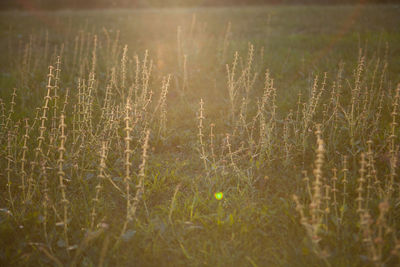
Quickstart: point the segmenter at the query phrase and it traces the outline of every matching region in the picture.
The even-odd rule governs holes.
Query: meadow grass
[[[399,151],[400,51],[400,7],[394,6],[310,6],[76,11],[40,12],[0,12],[0,140],[0,261],[1,265],[58,266],[394,266],[399,265]],[[224,193],[220,201],[214,197],[216,192]]]

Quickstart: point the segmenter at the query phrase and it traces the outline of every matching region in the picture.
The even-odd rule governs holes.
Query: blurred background
[[[400,0],[84,0],[86,1],[78,0],[0,0],[0,9],[19,9],[42,10],[46,9],[50,10],[55,9],[81,9],[114,8],[166,7],[190,7],[213,6],[242,5],[260,5],[269,4],[273,5],[288,4],[305,4],[320,5],[343,4],[371,3],[375,4],[396,3],[400,3]]]

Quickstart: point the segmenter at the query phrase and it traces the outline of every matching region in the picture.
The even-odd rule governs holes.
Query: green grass
[[[292,201],[292,194],[305,196],[301,172],[304,168],[312,175],[315,145],[314,134],[310,132],[303,158],[294,155],[288,166],[280,159],[269,162],[248,163],[248,157],[236,158],[251,182],[238,178],[233,170],[226,175],[205,171],[199,153],[197,120],[200,98],[205,102],[206,140],[210,123],[215,123],[216,141],[220,142],[235,127],[229,118],[229,104],[225,63],[230,65],[237,50],[245,63],[249,42],[255,46],[253,71],[259,73],[250,96],[252,100],[249,114],[256,112],[256,98],[262,95],[264,72],[268,67],[277,89],[278,123],[282,124],[290,109],[295,112],[298,92],[302,92],[304,101],[309,96],[315,74],[322,78],[327,71],[329,84],[335,81],[339,64],[345,61],[343,85],[347,90],[354,80],[353,71],[357,66],[359,48],[365,48],[368,62],[364,77],[370,77],[377,58],[384,59],[386,43],[390,46],[387,54],[388,70],[383,81],[389,93],[400,80],[400,6],[335,6],[329,7],[305,6],[267,7],[74,11],[61,11],[48,13],[0,12],[0,96],[9,107],[13,87],[17,88],[17,104],[12,118],[15,122],[28,116],[33,121],[35,108],[42,106],[46,90],[48,66],[54,64],[53,51],[64,42],[64,50],[60,86],[61,96],[69,87],[71,98],[67,109],[70,113],[77,96],[76,86],[79,71],[73,67],[74,38],[81,33],[98,35],[99,44],[97,56],[96,77],[98,84],[95,106],[100,106],[111,67],[120,65],[123,45],[127,44],[130,60],[136,53],[142,59],[146,49],[154,63],[150,87],[158,100],[161,80],[164,75],[172,74],[171,86],[167,96],[167,130],[164,136],[157,136],[157,125],[150,125],[152,132],[144,187],[145,191],[135,219],[121,240],[119,236],[125,217],[125,197],[109,184],[100,204],[101,216],[109,228],[86,247],[79,259],[80,266],[96,266],[106,240],[110,240],[104,263],[108,266],[321,266],[327,263],[316,256],[313,252]],[[66,265],[72,261],[60,242],[60,229],[52,226],[49,230],[50,242],[46,242],[43,236],[41,205],[43,198],[39,197],[32,203],[18,206],[18,212],[10,217],[3,210],[0,214],[0,266],[46,266],[54,263],[35,244],[44,244],[53,255]],[[75,172],[72,166],[65,168],[73,175],[68,187],[68,197],[71,202],[69,227],[70,243],[79,245],[88,229],[87,225],[96,183],[98,157],[97,144],[85,149],[79,170]],[[327,260],[331,266],[365,266],[369,263],[357,229],[358,216],[349,215],[349,225],[343,227],[340,233],[328,233],[322,244],[330,248],[330,256]],[[326,163],[327,174],[334,165],[340,168],[341,155],[350,153],[348,140],[344,134],[331,142],[328,130],[323,136],[329,148]],[[109,153],[107,165],[111,177],[118,183],[123,175],[123,143],[114,147]],[[177,60],[177,26],[182,26],[183,52],[188,55],[188,87],[183,95],[181,89],[183,75]],[[1,143],[0,180],[0,208],[10,209],[5,171],[7,141]],[[389,131],[391,103],[388,95],[379,135],[374,136],[377,146],[383,147]],[[35,38],[30,71],[21,79],[21,65],[25,46],[31,36]],[[105,50],[107,40],[102,28],[108,29],[112,39],[120,32],[117,60],[112,61]],[[135,173],[141,161],[140,141],[134,139],[133,169]],[[221,61],[221,50],[228,22],[233,26],[225,57]],[[351,161],[353,165],[350,185],[357,186],[359,151]],[[58,177],[53,169],[49,177],[54,185],[53,191],[58,195]],[[49,38],[49,51],[46,59],[43,46],[47,30]],[[67,115],[68,143],[71,137],[72,115]],[[400,214],[395,206],[389,219],[395,223]],[[35,150],[36,138],[29,139],[31,154]],[[197,21],[190,40],[190,29],[194,14]],[[224,195],[222,201],[215,200],[214,193],[222,191]],[[365,141],[362,135],[359,139],[361,151],[365,151]],[[388,170],[387,166],[377,160],[378,170]],[[388,266],[398,264],[398,260],[388,261]],[[129,69],[128,76],[135,70],[133,64]],[[118,132],[123,139],[124,133],[122,126]],[[278,134],[275,150],[282,138]],[[112,248],[116,240],[120,240],[119,246]],[[356,193],[352,191],[351,200],[356,199]],[[274,151],[278,157],[282,156],[281,151]],[[13,178],[17,181],[19,177],[15,171]],[[319,111],[315,123],[322,116]],[[381,200],[373,199],[375,205]],[[238,147],[240,139],[233,146]]]

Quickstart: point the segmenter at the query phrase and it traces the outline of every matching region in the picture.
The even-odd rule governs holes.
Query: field
[[[379,266],[399,266],[400,254],[399,104],[400,98],[400,6],[383,5],[379,6],[274,6],[215,8],[22,12],[12,11],[0,13],[0,194],[0,266]]]

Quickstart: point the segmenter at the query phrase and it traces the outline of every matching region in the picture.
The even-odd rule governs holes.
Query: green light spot
[[[216,192],[218,193],[214,193],[216,194],[214,195],[217,200],[221,200],[223,197],[223,193],[221,192]]]

